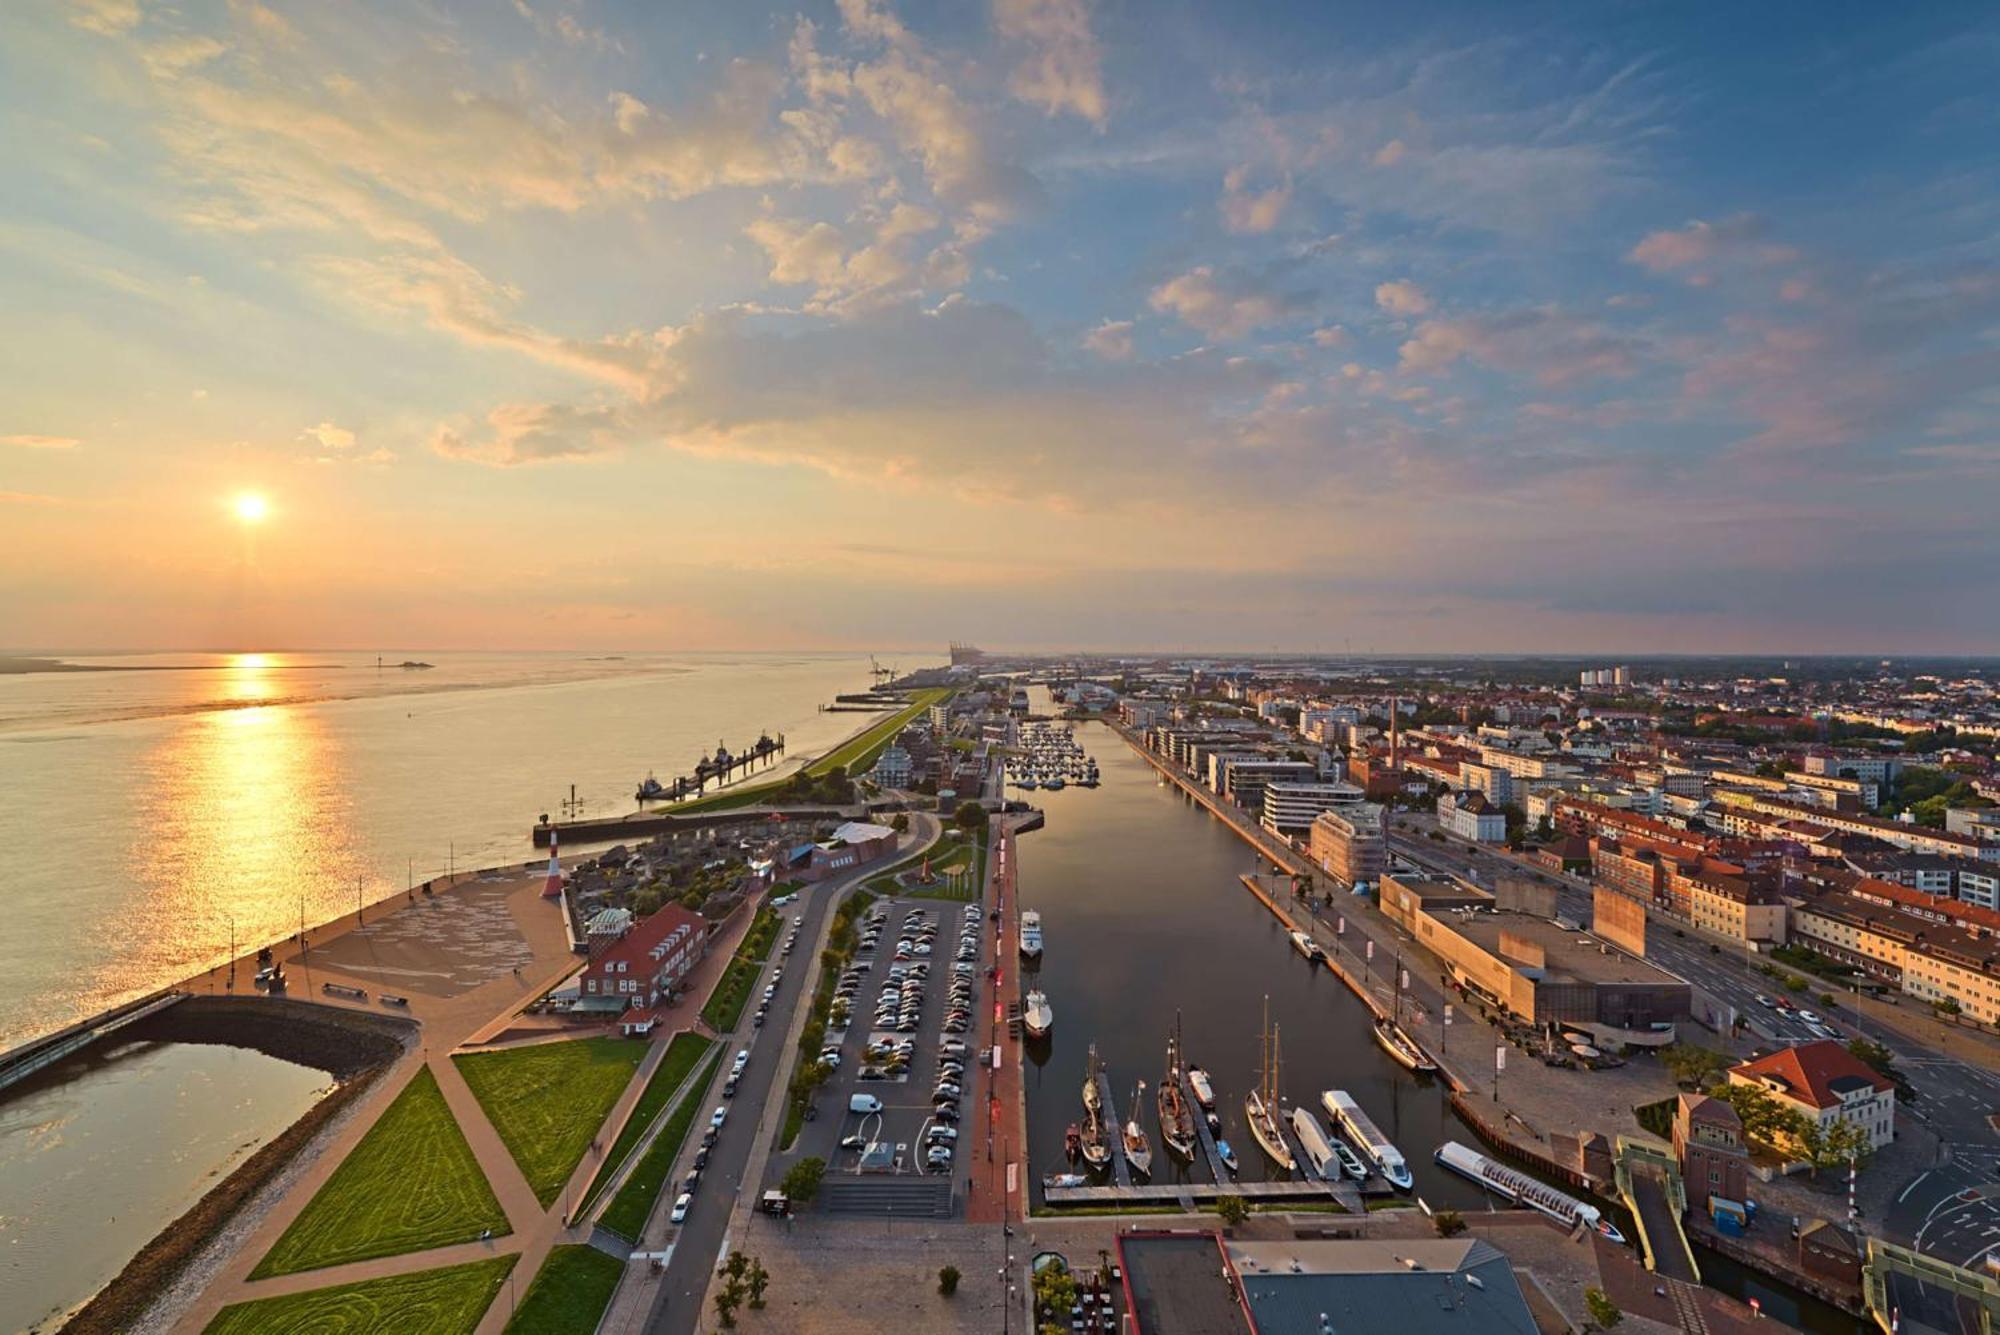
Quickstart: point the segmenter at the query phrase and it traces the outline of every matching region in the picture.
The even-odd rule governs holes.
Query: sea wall
[[[415,1038],[419,1026],[411,1019],[335,1008],[287,997],[195,995],[173,1007],[118,1030],[120,1038],[233,1046],[251,1049],[272,1057],[321,1070],[343,1080],[392,1062]]]

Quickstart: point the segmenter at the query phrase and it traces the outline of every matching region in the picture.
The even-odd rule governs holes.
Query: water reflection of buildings
[[[274,673],[286,664],[276,655],[244,654],[224,667],[220,695],[231,707],[192,713],[144,754],[136,799],[141,808],[140,834],[125,857],[132,879],[145,889],[119,927],[146,965],[169,971],[176,962],[222,960],[233,936],[243,950],[293,933],[350,907],[356,876],[366,874],[348,831],[351,805],[340,751],[314,706],[265,703],[284,689]]]

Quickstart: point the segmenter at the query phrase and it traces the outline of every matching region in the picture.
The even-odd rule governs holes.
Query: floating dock
[[[1198,1146],[1210,1169],[1213,1180],[1218,1184],[1229,1183],[1233,1180],[1220,1156],[1213,1133],[1208,1123],[1206,1112],[1195,1099],[1183,1070],[1181,1078],[1183,1096],[1189,1109],[1194,1112]]]
[[[1211,1202],[1224,1195],[1241,1197],[1250,1202],[1292,1201],[1321,1202],[1332,1200],[1356,1214],[1365,1210],[1359,1193],[1349,1184],[1334,1184],[1321,1181],[1228,1182],[1070,1187],[1044,1187],[1043,1202],[1052,1207],[1075,1206],[1154,1204],[1181,1209],[1187,1201]]]
[[[1102,1113],[1112,1149],[1112,1170],[1117,1190],[1135,1190],[1130,1167],[1125,1155],[1123,1141],[1123,1123],[1118,1118],[1109,1078],[1100,1070],[1095,1077],[1100,1094]],[[1060,1190],[1114,1190],[1114,1188],[1070,1188]]]

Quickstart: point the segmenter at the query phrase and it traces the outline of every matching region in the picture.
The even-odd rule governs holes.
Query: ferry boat
[[[1063,1188],[1082,1187],[1088,1185],[1088,1179],[1084,1174],[1066,1173],[1049,1175],[1044,1180],[1045,1187],[1056,1188]]]
[[[1345,1090],[1324,1090],[1321,1096],[1322,1105],[1334,1126],[1351,1138],[1357,1151],[1374,1165],[1384,1178],[1399,1190],[1412,1190],[1413,1178],[1401,1152],[1372,1121],[1358,1103]]]
[[[1246,1118],[1253,1137],[1268,1156],[1284,1171],[1291,1172],[1296,1168],[1296,1159],[1284,1138],[1278,1115],[1278,1086],[1279,1058],[1277,1029],[1268,1023],[1268,996],[1265,1003],[1265,1027],[1260,1036],[1261,1059],[1260,1088],[1245,1097]]]
[[[1192,1158],[1195,1149],[1196,1129],[1182,1086],[1183,1071],[1179,1032],[1179,1018],[1177,1014],[1175,1030],[1169,1036],[1165,1074],[1157,1092],[1158,1114],[1163,1143],[1171,1153],[1185,1160]]]
[[[1021,913],[1019,925],[1019,953],[1026,959],[1039,959],[1043,952],[1043,944],[1040,914],[1031,910]]]
[[[1195,1099],[1204,1111],[1213,1111],[1216,1100],[1211,1078],[1204,1068],[1189,1066],[1186,1071],[1186,1077]]]
[[[1434,1157],[1439,1164],[1477,1183],[1507,1200],[1533,1208],[1566,1227],[1573,1227],[1580,1222],[1611,1241],[1623,1244],[1626,1240],[1623,1234],[1594,1207],[1454,1141],[1449,1141],[1438,1147]]]
[[[1297,952],[1311,963],[1322,963],[1326,960],[1325,952],[1311,936],[1303,931],[1293,930],[1288,934]]]
[[[1437,1069],[1435,1064],[1415,1041],[1392,1020],[1382,1019],[1374,1023],[1373,1030],[1376,1040],[1393,1059],[1413,1072],[1421,1074],[1434,1073]]]
[[[1024,1029],[1030,1038],[1045,1038],[1052,1029],[1053,1013],[1045,994],[1037,989],[1027,994],[1023,1018]]]
[[[1150,1176],[1153,1158],[1150,1142],[1140,1122],[1141,1110],[1144,1100],[1144,1081],[1139,1081],[1134,1091],[1130,1114],[1123,1130],[1122,1145],[1126,1159],[1134,1173]]]
[[[1240,1173],[1240,1163],[1233,1149],[1227,1141],[1218,1139],[1216,1143],[1217,1155],[1226,1169],[1232,1174]]]

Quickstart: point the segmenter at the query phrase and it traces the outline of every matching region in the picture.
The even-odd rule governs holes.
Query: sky
[[[25,0],[0,14],[0,644],[11,648],[874,648],[973,640],[990,648],[1538,652],[2000,653],[2000,12],[1989,5],[1176,3],[1171,0],[864,0],[778,5],[540,0],[321,5],[272,0]],[[254,524],[233,503],[249,492],[269,506]]]

